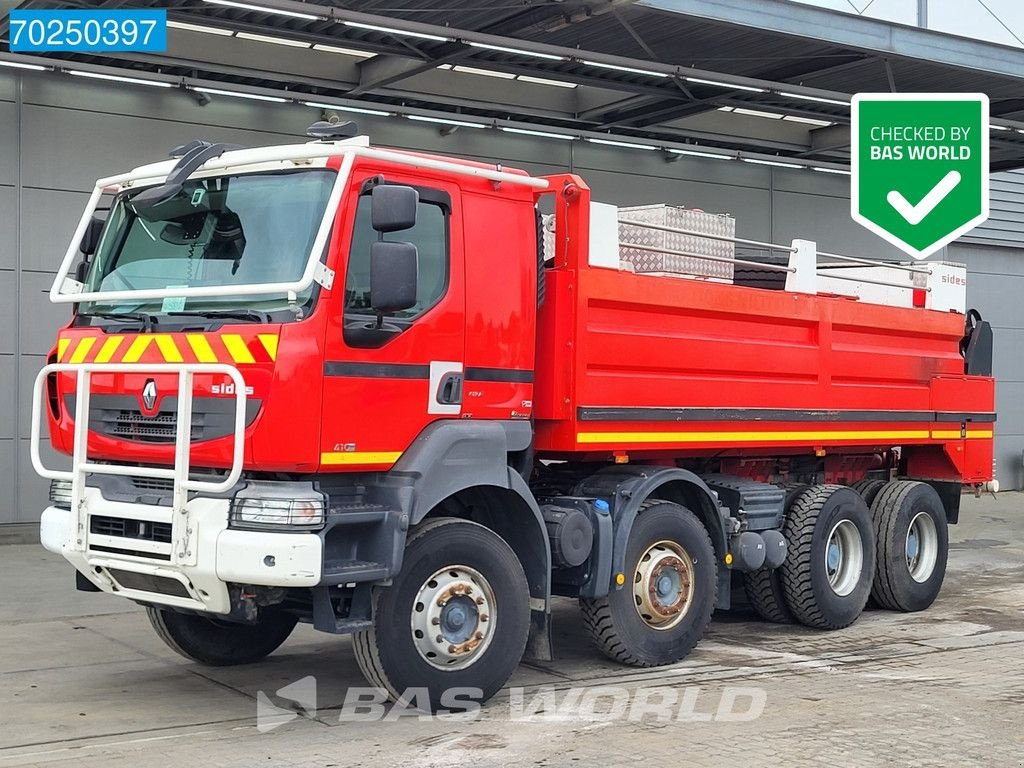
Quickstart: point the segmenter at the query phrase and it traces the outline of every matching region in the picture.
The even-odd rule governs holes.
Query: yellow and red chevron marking
[[[171,334],[146,334],[60,336],[57,350],[58,362],[75,364],[84,363],[109,364],[124,363],[220,363],[249,364],[275,362],[277,354],[279,336],[275,333],[240,334],[236,333],[212,334],[195,333]]]

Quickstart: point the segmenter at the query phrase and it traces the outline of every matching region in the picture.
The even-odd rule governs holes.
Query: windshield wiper
[[[158,321],[154,315],[138,312],[124,312],[120,313],[108,312],[79,312],[78,317],[89,317],[113,320],[120,322],[137,322],[141,323],[143,332],[144,330],[156,328]]]
[[[245,309],[246,310],[192,310],[167,312],[167,316],[195,316],[213,319],[237,319],[252,322],[256,322],[268,324],[273,322],[270,312]]]

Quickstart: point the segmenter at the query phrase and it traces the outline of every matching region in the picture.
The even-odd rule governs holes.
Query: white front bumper
[[[232,610],[226,583],[279,587],[311,587],[320,582],[323,557],[321,538],[313,533],[284,533],[228,529],[228,499],[192,498],[180,520],[173,520],[171,508],[107,501],[96,488],[86,488],[80,524],[71,510],[50,506],[42,512],[40,536],[44,548],[64,556],[78,571],[105,592],[147,602],[223,614]],[[110,535],[93,530],[92,517],[122,519],[137,532],[153,525],[171,526],[171,543],[124,535]]]

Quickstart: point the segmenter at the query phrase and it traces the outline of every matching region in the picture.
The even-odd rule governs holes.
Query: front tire
[[[924,610],[932,604],[941,590],[948,558],[948,524],[944,508],[936,490],[926,483],[906,480],[890,482],[879,493],[872,508],[877,551],[877,561],[872,596],[879,606],[893,610],[911,612]]]
[[[195,614],[180,613],[155,606],[147,606],[147,615],[158,636],[173,650],[186,658],[210,666],[230,666],[260,661],[278,648],[289,637],[297,622],[297,618],[283,612],[263,611],[257,624],[233,623]]]
[[[470,698],[480,704],[495,694],[507,681],[520,662],[527,643],[530,622],[529,589],[524,570],[514,552],[500,536],[481,525],[456,518],[439,518],[426,521],[409,536],[402,569],[390,587],[375,590],[373,628],[353,634],[353,645],[357,663],[369,683],[385,690],[396,701],[409,691],[411,703],[435,711],[442,708],[458,708],[459,704],[445,696],[450,689],[476,689]],[[419,693],[425,693],[427,701],[420,700]],[[460,693],[465,704],[466,691]]]
[[[676,503],[652,501],[643,505],[633,525],[627,545],[625,583],[621,589],[613,589],[607,597],[580,600],[585,623],[595,644],[609,658],[630,666],[647,667],[674,663],[684,658],[700,640],[710,622],[717,595],[717,565],[714,550],[706,529],[692,512]]]
[[[837,485],[815,485],[806,490],[795,499],[788,513],[784,528],[788,549],[786,560],[779,569],[787,605],[797,620],[808,626],[821,629],[839,629],[852,624],[863,611],[870,592],[875,565],[875,547],[870,513],[861,496],[849,487]]]

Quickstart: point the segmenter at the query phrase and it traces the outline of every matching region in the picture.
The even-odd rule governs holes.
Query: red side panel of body
[[[991,475],[991,466],[981,467],[991,453],[993,386],[991,378],[964,376],[959,344],[965,330],[962,314],[868,304],[843,297],[805,295],[668,276],[639,275],[587,265],[583,215],[574,229],[571,207],[586,205],[586,193],[576,192],[558,223],[568,227],[569,248],[548,276],[548,302],[541,314],[537,403],[537,447],[541,455],[640,453],[670,457],[745,454],[872,451],[917,444],[935,446],[950,457],[946,472],[973,478]]]

